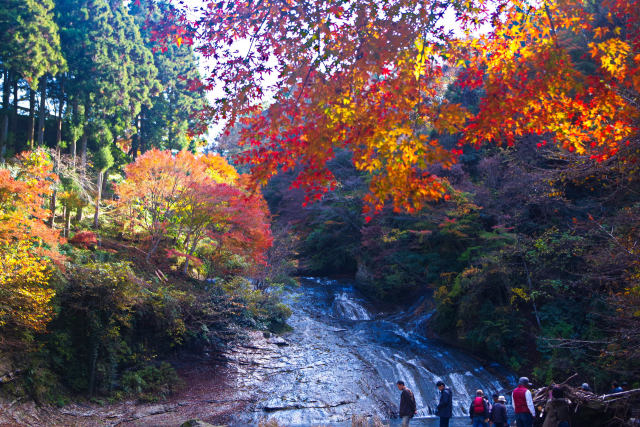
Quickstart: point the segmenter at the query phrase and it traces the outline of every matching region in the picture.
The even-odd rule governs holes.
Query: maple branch
[[[556,48],[559,48],[557,34],[555,28],[555,27],[548,4],[545,1],[544,5],[546,13],[550,23],[552,33],[554,37],[554,41]]]
[[[250,41],[250,45],[244,59],[243,58],[243,62],[246,62],[253,48],[254,43],[257,38],[259,35],[262,28],[262,27],[267,20],[267,19],[271,14],[271,8],[269,8],[266,12],[263,19],[255,33],[251,36]],[[260,1],[256,7],[256,11],[262,2],[262,0],[261,0]]]
[[[632,251],[632,250],[628,248],[620,242],[618,238],[613,234],[613,228],[612,226],[611,231],[609,231],[603,226],[590,216],[591,221],[593,221],[600,229],[602,231],[613,240],[615,244],[621,248],[630,255],[635,258],[639,257]]]
[[[311,73],[314,68],[313,63],[317,61],[315,59],[310,66],[309,64],[309,68],[301,87],[300,91],[296,99],[296,104],[298,103],[303,93]]]

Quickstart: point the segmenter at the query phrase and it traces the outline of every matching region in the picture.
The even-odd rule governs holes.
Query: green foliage
[[[253,284],[243,277],[235,277],[221,282],[217,287],[232,299],[238,309],[235,313],[242,322],[248,325],[262,329],[267,329],[273,332],[281,332],[286,330],[286,321],[291,314],[290,308],[280,300],[280,290],[277,286],[273,286],[268,293],[255,288]]]
[[[26,80],[33,89],[37,88],[37,81],[47,73],[53,75],[65,70],[66,62],[61,53],[59,29],[53,18],[52,10],[54,6],[54,0],[8,0],[3,2],[0,11],[0,57],[2,65]]]
[[[138,369],[128,371],[123,374],[121,381],[123,390],[126,395],[136,397],[143,401],[147,401],[151,402],[164,399],[172,393],[180,386],[181,382],[175,370],[169,363],[163,362],[158,365],[148,365]]]
[[[151,26],[166,18],[174,10],[170,3],[165,1],[155,2],[152,8],[147,0],[131,5],[131,15],[141,29],[142,46],[151,51],[155,68],[157,69],[158,90],[151,94],[150,103],[143,111],[139,137],[134,143],[143,144],[142,150],[151,148],[180,150],[185,149],[193,149],[188,133],[195,125],[194,115],[205,106],[205,96],[203,90],[189,90],[190,82],[200,80],[198,67],[192,47],[186,44],[177,45],[173,43],[166,46],[166,50],[157,48],[156,41],[152,41]],[[166,123],[166,126],[155,126],[156,123]]]
[[[114,161],[113,154],[112,156],[110,147],[106,146],[102,146],[94,155],[94,166],[99,172],[103,172],[108,169],[113,165]]]

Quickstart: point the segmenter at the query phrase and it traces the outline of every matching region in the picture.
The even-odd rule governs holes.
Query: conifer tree
[[[54,20],[52,12],[54,5],[53,0],[1,0],[0,5],[0,59],[3,69],[3,108],[2,129],[0,133],[0,154],[3,158],[8,140],[9,104],[9,96],[12,82],[17,85],[18,79],[24,79],[29,84],[30,90],[35,90],[39,87],[46,87],[46,74],[54,75],[65,69],[65,60],[62,54],[58,26]],[[44,124],[44,112],[41,107],[40,114],[40,121],[41,129]],[[14,94],[14,103],[17,108],[16,96]]]
[[[203,108],[205,101],[204,91],[193,90],[192,83],[200,79],[197,62],[192,48],[188,42],[168,45],[161,48],[153,41],[152,24],[160,22],[175,11],[168,2],[158,2],[151,5],[148,0],[143,0],[132,4],[131,11],[141,29],[142,36],[147,47],[153,51],[153,56],[158,73],[161,91],[151,98],[152,104],[150,108],[143,108],[137,122],[137,132],[134,136],[131,152],[135,156],[139,150],[143,152],[151,148],[182,150],[189,148],[188,130],[193,127],[195,113]]]

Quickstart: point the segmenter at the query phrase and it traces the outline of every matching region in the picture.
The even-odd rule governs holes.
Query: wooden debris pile
[[[565,383],[555,384],[532,391],[534,406],[539,410],[544,410],[547,401],[551,399],[551,392],[554,387],[558,387],[564,390],[564,397],[570,401],[570,407],[572,415],[571,426],[630,426],[639,424],[631,424],[633,409],[640,407],[640,389],[635,389],[612,394],[599,395],[569,385]]]

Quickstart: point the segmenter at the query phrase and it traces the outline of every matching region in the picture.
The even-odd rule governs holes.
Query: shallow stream
[[[285,341],[279,343],[278,354],[260,367],[264,376],[248,376],[237,385],[257,394],[257,399],[242,413],[233,417],[237,424],[255,423],[265,419],[275,419],[286,425],[346,425],[354,414],[390,419],[397,410],[400,395],[394,383],[401,378],[414,393],[419,413],[412,424],[426,426],[437,425],[437,418],[433,416],[439,393],[434,383],[443,380],[453,390],[454,414],[459,419],[452,420],[451,426],[468,425],[467,408],[476,390],[483,389],[488,396],[494,393],[507,395],[507,390],[515,380],[509,373],[495,374],[505,371],[495,364],[489,367],[474,358],[420,334],[421,326],[429,317],[430,313],[417,313],[419,304],[402,313],[379,314],[368,308],[351,283],[317,278],[303,278],[299,287],[288,289],[286,298],[292,307],[293,314],[289,321],[294,330],[284,336]]]

